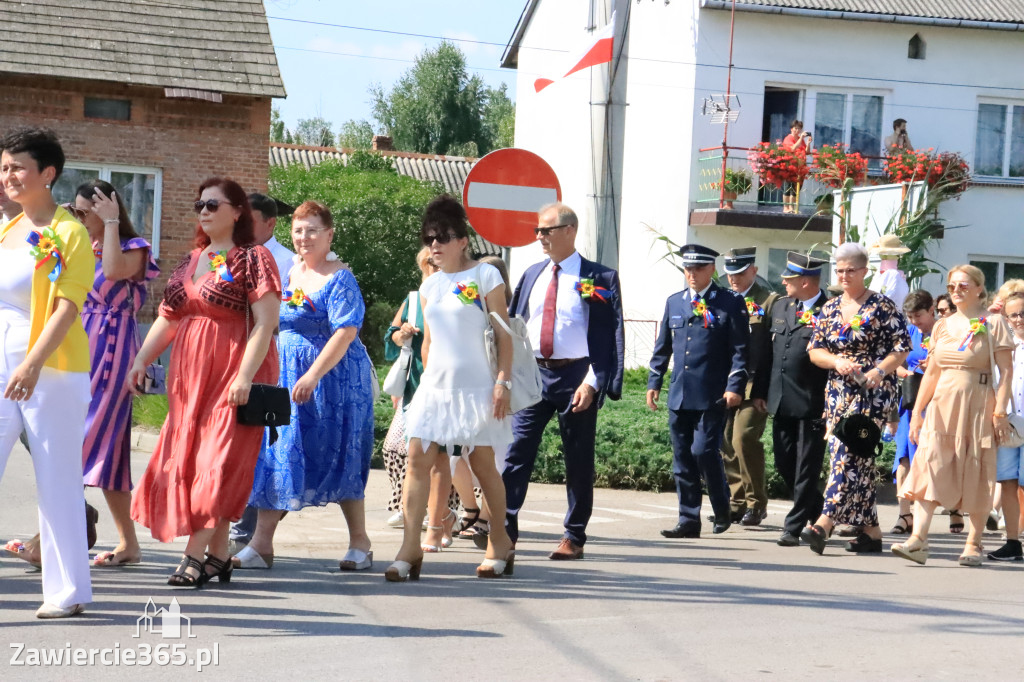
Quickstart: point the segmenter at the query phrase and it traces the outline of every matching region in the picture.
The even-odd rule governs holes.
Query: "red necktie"
[[[558,283],[558,273],[561,267],[557,264],[553,264],[552,271],[552,276],[545,296],[540,339],[540,353],[545,358],[550,358],[554,351],[553,347]]]

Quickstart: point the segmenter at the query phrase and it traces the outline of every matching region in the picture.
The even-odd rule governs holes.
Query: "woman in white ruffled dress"
[[[425,281],[420,290],[425,329],[422,351],[425,369],[418,389],[406,412],[406,434],[409,439],[408,466],[404,487],[404,539],[395,561],[384,574],[388,581],[418,580],[423,559],[420,541],[421,525],[429,494],[431,466],[448,467],[447,456],[438,447],[461,445],[491,509],[505,509],[505,491],[500,472],[507,449],[513,438],[509,410],[512,349],[511,337],[496,325],[497,378],[491,372],[483,336],[488,324],[488,311],[493,311],[507,322],[504,281],[495,267],[473,261],[468,254],[468,224],[461,204],[444,194],[429,203],[422,222],[421,237],[439,271]],[[476,570],[477,577],[488,578],[512,575],[514,560],[513,545],[503,526],[497,523],[491,530],[485,560]]]

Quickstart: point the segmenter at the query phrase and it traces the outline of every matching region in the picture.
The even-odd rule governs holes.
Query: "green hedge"
[[[666,492],[674,490],[671,444],[669,438],[664,392],[658,412],[651,412],[645,405],[647,372],[644,368],[626,371],[622,400],[606,401],[599,414],[595,446],[596,487]],[[532,480],[541,483],[564,483],[565,475],[562,445],[556,419],[552,419],[543,435]],[[135,402],[134,423],[158,429],[166,416],[167,406],[166,396],[138,396]],[[375,426],[375,445],[372,462],[374,468],[383,468],[382,445],[394,413],[389,396],[383,394],[374,406]],[[766,448],[766,481],[769,496],[773,498],[789,498],[789,493],[774,465],[771,440],[771,422],[770,417],[763,440]],[[886,443],[878,464],[882,481],[888,480],[895,452],[894,443]],[[382,381],[389,367],[385,365],[377,368]],[[822,471],[823,479],[828,473],[828,459],[826,454]]]

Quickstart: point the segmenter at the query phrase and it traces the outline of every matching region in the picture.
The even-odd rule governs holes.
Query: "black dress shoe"
[[[730,517],[731,523],[740,523],[746,512],[746,508],[735,510],[730,510]],[[717,517],[715,514],[708,514],[706,517],[707,520],[713,523],[716,521]]]
[[[860,553],[882,553],[882,540],[871,538],[867,533],[862,533],[854,540],[846,543],[845,549],[849,552]]]
[[[767,512],[758,510],[754,508],[748,508],[742,517],[739,522],[742,526],[749,527],[758,526],[767,516]]]
[[[725,519],[727,520],[720,521],[716,520],[713,529],[713,534],[720,534],[725,532],[731,527],[732,523],[731,519]]]
[[[687,524],[678,524],[674,528],[660,531],[661,535],[667,538],[678,539],[690,539],[699,538],[700,534],[700,526],[696,524],[691,523]]]
[[[800,540],[798,536],[787,531],[782,534],[777,541],[777,545],[785,547],[792,547],[801,545]]]
[[[823,554],[827,541],[827,534],[821,526],[816,524],[807,529],[806,536],[803,532],[800,537],[805,537],[812,551],[820,555]]]

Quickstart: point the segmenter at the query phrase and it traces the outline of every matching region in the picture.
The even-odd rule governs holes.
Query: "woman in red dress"
[[[278,383],[278,356],[271,339],[277,326],[281,291],[280,276],[271,253],[254,242],[252,217],[247,195],[235,181],[213,177],[202,184],[195,207],[200,216],[193,251],[180,262],[170,277],[158,315],[129,373],[127,382],[131,390],[142,383],[146,368],[174,340],[168,380],[169,412],[150,462],[134,494],[131,517],[151,530],[153,537],[167,543],[181,536],[189,536],[182,561],[167,583],[173,586],[199,587],[214,577],[227,583],[232,575],[227,542],[230,523],[240,519],[250,492],[264,428],[237,424],[237,406],[247,404],[252,383]]]

